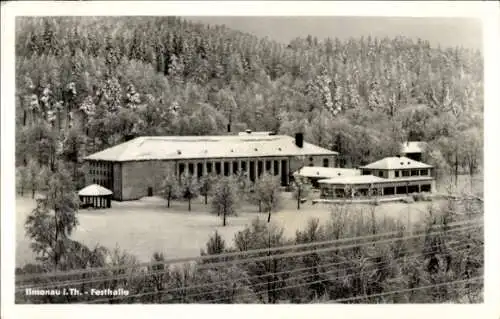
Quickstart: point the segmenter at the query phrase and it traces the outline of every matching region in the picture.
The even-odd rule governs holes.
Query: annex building
[[[295,176],[306,178],[313,187],[319,188],[319,181],[321,180],[334,178],[345,177],[349,177],[361,175],[361,171],[356,169],[344,168],[323,167],[309,166],[304,166],[294,173],[294,177]]]
[[[189,136],[139,137],[104,150],[86,157],[85,160],[89,165],[86,177],[86,184],[97,184],[112,190],[114,200],[132,200],[159,194],[165,173],[170,169],[179,176],[186,171],[198,177],[212,173],[227,176],[243,171],[249,180],[254,181],[266,171],[280,178],[282,187],[289,185],[291,173],[304,166],[335,167],[337,153],[303,141],[303,133],[298,133],[293,137],[265,132],[255,132],[247,131],[237,135],[223,136]]]
[[[397,156],[393,157],[388,157],[359,168],[362,175],[354,176],[340,176],[318,180],[321,192],[321,198],[327,199],[332,198],[361,197],[398,195],[407,195],[413,193],[428,192],[432,192],[435,187],[435,181],[433,175],[433,166],[402,156]]]

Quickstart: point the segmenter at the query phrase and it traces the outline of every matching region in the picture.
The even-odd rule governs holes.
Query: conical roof
[[[92,184],[92,185],[87,186],[79,191],[77,195],[84,196],[101,196],[112,195],[113,193],[112,191],[102,186],[96,184]]]

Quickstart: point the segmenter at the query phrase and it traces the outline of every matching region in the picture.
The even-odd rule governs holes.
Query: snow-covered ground
[[[193,201],[191,213],[187,209],[187,202],[173,202],[170,208],[166,208],[166,203],[162,198],[150,197],[136,201],[122,202],[112,202],[112,209],[94,210],[80,210],[78,214],[79,224],[72,237],[90,246],[100,244],[109,248],[119,247],[138,257],[142,261],[148,261],[155,251],[164,252],[167,258],[197,256],[215,230],[221,234],[228,244],[232,245],[235,233],[241,230],[255,218],[267,219],[267,215],[258,213],[257,207],[248,205],[241,207],[238,216],[228,217],[228,226],[222,227],[221,219],[209,213],[209,205],[204,205],[202,198]],[[272,216],[272,222],[276,223],[284,228],[286,236],[292,237],[297,229],[302,229],[310,218],[317,218],[321,221],[327,220],[331,213],[331,209],[322,204],[312,205],[310,201],[302,205],[301,210],[296,210],[296,202],[290,198],[290,194],[284,194],[289,198],[284,200],[283,208]],[[27,215],[36,206],[32,198],[18,197],[16,201],[16,265],[21,265],[34,259],[29,244],[29,240],[25,237],[24,222]],[[376,207],[376,217],[388,216],[402,219],[406,224],[409,215],[412,222],[421,221],[430,202],[419,202],[408,205],[403,203],[386,203]]]

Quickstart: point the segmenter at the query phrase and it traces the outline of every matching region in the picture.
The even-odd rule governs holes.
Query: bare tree
[[[237,191],[235,183],[233,178],[224,177],[216,184],[214,195],[212,201],[212,213],[217,214],[217,216],[222,216],[223,226],[226,226],[227,222],[227,216],[235,215],[235,210],[237,203]]]
[[[184,172],[181,177],[180,185],[181,196],[182,194],[183,198],[188,200],[188,210],[191,211],[191,203],[192,199],[197,197],[199,193],[199,185],[196,177],[191,174],[188,172]]]
[[[463,132],[459,136],[459,138],[462,142],[461,146],[462,150],[461,152],[463,165],[466,167],[470,177],[470,182],[471,192],[473,192],[473,177],[476,172],[480,166],[481,158],[483,152],[482,135],[479,129],[475,128],[471,128]]]
[[[293,189],[293,194],[292,192],[293,197],[297,200],[297,209],[300,210],[300,205],[302,200],[310,195],[312,189],[312,185],[310,184],[308,179],[304,177],[302,177],[296,174],[294,177],[294,181],[292,185]]]
[[[167,207],[170,208],[170,203],[172,198],[174,198],[178,196],[180,190],[179,187],[179,181],[174,171],[169,170],[165,175],[162,186],[163,194],[164,197],[167,201]]]
[[[267,221],[270,222],[271,217],[271,213],[277,210],[281,203],[280,182],[278,178],[266,173],[261,176],[256,185],[256,196],[262,204],[262,208],[264,212],[268,213],[268,217]]]
[[[214,189],[214,185],[216,184],[217,180],[217,176],[214,174],[204,174],[200,180],[200,194],[205,197],[204,198],[205,205],[209,204],[208,203],[208,196],[212,193]]]

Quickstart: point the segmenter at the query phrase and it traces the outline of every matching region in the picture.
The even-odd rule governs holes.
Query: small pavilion
[[[97,184],[93,184],[88,186],[87,186],[79,191],[78,193],[82,207],[105,208],[111,208],[111,201],[113,192],[106,188]]]

